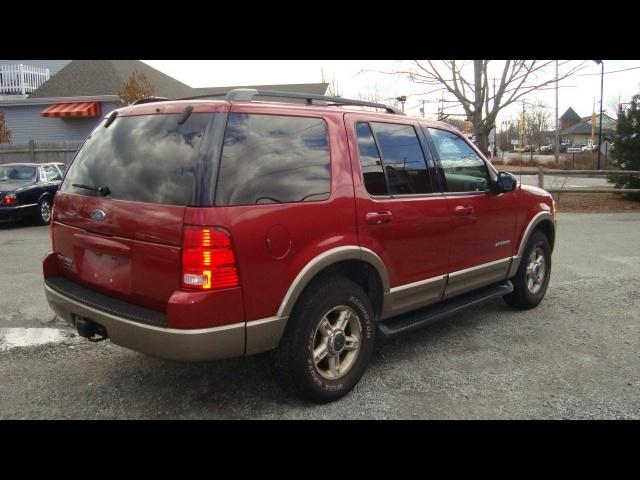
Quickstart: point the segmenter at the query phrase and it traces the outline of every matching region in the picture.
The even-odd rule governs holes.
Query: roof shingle
[[[130,74],[136,71],[143,73],[154,87],[154,95],[159,97],[176,98],[212,94],[223,94],[233,89],[240,88],[254,88],[259,89],[324,95],[328,87],[327,83],[275,85],[239,86],[193,88],[161,72],[138,60],[74,60],[67,65],[31,94],[28,98],[47,98],[116,95]],[[276,100],[276,98],[260,97],[260,100]]]

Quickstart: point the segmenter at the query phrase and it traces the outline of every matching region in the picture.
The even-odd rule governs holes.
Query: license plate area
[[[80,275],[82,279],[93,284],[121,294],[129,294],[131,289],[130,259],[106,253],[85,249],[82,264]]]

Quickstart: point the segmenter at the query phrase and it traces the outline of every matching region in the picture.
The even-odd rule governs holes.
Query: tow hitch
[[[90,320],[84,318],[74,314],[74,322],[77,329],[79,335],[85,338],[92,342],[99,342],[108,339],[107,331],[100,325]],[[97,334],[98,338],[94,338]]]

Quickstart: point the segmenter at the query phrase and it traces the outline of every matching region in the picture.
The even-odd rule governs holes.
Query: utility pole
[[[597,170],[600,170],[601,166],[600,160],[601,158],[602,134],[602,128],[603,106],[603,83],[604,69],[604,65],[603,61],[599,61],[601,62],[601,92],[600,107],[599,130],[598,156]]]
[[[401,103],[402,107],[402,110],[404,113],[405,109],[405,104],[407,97],[403,95],[396,98],[397,101]]]
[[[520,137],[521,147],[524,149],[526,137],[525,139],[525,102],[526,101],[522,100],[522,116],[520,128]]]
[[[524,150],[525,136],[525,102],[526,101],[522,100],[522,117],[520,123],[520,166],[522,169],[522,163]]]
[[[555,160],[557,166],[559,163],[559,122],[558,99],[558,60],[556,60],[555,65],[556,74],[555,91],[556,95],[555,96],[555,153]]]
[[[593,100],[592,114],[591,121],[592,125],[591,132],[591,159],[593,162],[594,154],[594,149],[595,127],[595,96]],[[599,166],[598,164],[598,168],[599,170]]]
[[[494,120],[494,130],[493,141],[493,145],[491,153],[491,157],[493,160],[493,158],[497,153],[497,137],[496,139],[497,131],[497,127]],[[495,76],[493,79],[493,100],[495,106],[496,97],[495,86]]]

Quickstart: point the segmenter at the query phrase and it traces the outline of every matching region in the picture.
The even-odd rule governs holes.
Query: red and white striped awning
[[[100,116],[101,109],[100,106],[100,102],[80,102],[78,103],[59,103],[50,106],[41,112],[41,116],[46,117],[96,117]]]

